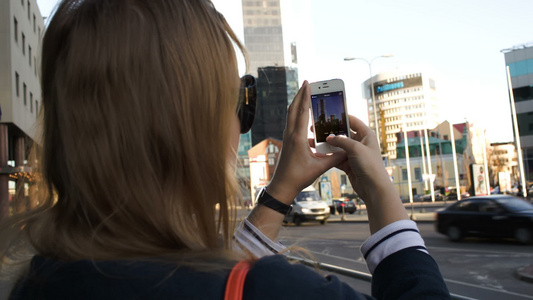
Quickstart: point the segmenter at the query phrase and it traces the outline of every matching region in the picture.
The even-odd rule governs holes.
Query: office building
[[[437,92],[436,91],[435,81],[425,73],[418,71],[411,72],[407,71],[398,70],[391,72],[378,74],[367,80],[363,83],[363,96],[367,99],[368,107],[369,126],[374,130],[378,127],[379,138],[382,149],[382,153],[386,155],[391,159],[395,159],[397,155],[396,150],[397,134],[403,130],[408,131],[421,130],[425,128],[432,128],[438,124]],[[371,89],[373,85],[374,90],[375,106],[373,102]]]
[[[243,0],[242,3],[244,32],[244,41],[249,57],[249,72],[256,77],[258,76],[258,68],[269,66],[285,66],[284,48],[282,22],[281,7],[280,0],[259,1],[255,0]]]
[[[38,53],[40,46],[40,38],[44,28],[44,22],[35,0],[7,0],[0,3],[0,106],[0,218],[9,213],[10,200],[19,186],[25,188],[18,190],[27,196],[30,184],[29,180],[31,171],[26,165],[28,154],[36,134],[35,122],[40,109],[41,97],[39,78]]]
[[[297,60],[297,48],[295,40],[289,43],[288,33],[284,32],[287,27],[282,25],[282,0],[242,0],[244,42],[248,55],[248,73],[254,75],[257,79],[258,104],[255,120],[251,132],[246,135],[241,135],[239,158],[240,163],[237,171],[243,183],[248,182],[243,189],[248,188],[251,182],[249,160],[244,152],[264,140],[270,138],[282,140],[286,117],[287,107],[292,101],[298,89],[298,79],[296,66]],[[292,0],[283,2],[285,14],[293,9],[296,2]],[[296,11],[302,11],[299,6]]]
[[[296,70],[288,67],[265,67],[260,69],[259,76],[257,79],[257,110],[254,123],[251,129],[251,135],[252,147],[260,142],[268,138],[274,138],[282,141],[286,122],[287,107],[292,101],[298,90],[298,80]]]
[[[391,160],[391,166],[388,167],[394,186],[405,200],[409,198],[409,178],[408,173],[410,171],[412,195],[422,195],[429,192],[429,180],[433,180],[434,190],[441,190],[443,195],[447,190],[456,188],[456,179],[450,128],[453,132],[454,139],[458,173],[461,192],[467,191],[470,185],[468,164],[469,160],[469,140],[468,123],[454,124],[451,127],[449,121],[444,121],[435,127],[427,129],[428,133],[428,141],[426,141],[423,130],[407,131],[407,139],[409,154],[409,163],[410,169],[407,169],[406,150],[405,144],[406,140],[403,132],[397,134],[396,152],[397,156],[396,160]],[[427,162],[431,162],[431,176],[429,172],[430,168]],[[429,148],[429,160],[428,155],[427,148]]]
[[[523,159],[525,178],[526,181],[533,181],[533,44],[522,45],[507,49],[502,50],[505,58],[505,64],[509,67],[517,120]]]
[[[517,155],[516,146],[511,142],[506,143],[492,143],[488,155],[489,166],[490,182],[491,186],[498,186],[501,193],[511,193],[513,185],[519,182],[519,176]]]

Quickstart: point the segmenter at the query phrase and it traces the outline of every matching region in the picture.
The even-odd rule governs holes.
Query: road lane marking
[[[329,254],[325,254],[321,252],[309,251],[311,253],[318,255],[320,255],[346,261],[363,264],[366,265],[366,263],[362,257],[362,256],[357,260],[352,259],[338,256]]]
[[[503,293],[516,296],[524,297],[529,299],[533,299],[533,296],[531,296],[524,294],[517,293],[499,289],[473,284],[463,282],[445,278],[444,281],[456,284],[468,286],[480,289],[483,289],[495,292]]]
[[[513,255],[519,255],[529,257],[533,257],[533,253],[513,252],[506,252],[490,250],[470,249],[451,248],[447,247],[441,247],[429,246],[425,245],[428,249],[432,249],[450,251],[465,252],[484,253],[491,254],[508,255],[512,254]]]

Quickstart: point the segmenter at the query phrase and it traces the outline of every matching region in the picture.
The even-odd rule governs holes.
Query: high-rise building
[[[10,197],[15,194],[16,186],[23,186],[29,170],[23,166],[26,164],[28,151],[35,136],[35,125],[41,102],[41,92],[38,74],[38,52],[40,48],[41,34],[44,29],[44,22],[35,0],[8,0],[0,2],[0,121],[0,218],[8,214]]]
[[[246,150],[269,138],[282,140],[286,121],[287,107],[292,101],[298,89],[298,78],[296,66],[297,60],[297,47],[294,41],[289,44],[283,41],[290,40],[284,32],[286,28],[282,27],[282,0],[242,0],[244,36],[244,42],[248,55],[248,72],[257,77],[257,112],[251,131],[248,135],[241,135],[239,149]],[[239,154],[241,163],[238,171],[243,182],[249,182],[252,186],[251,190],[252,198],[254,193],[253,182],[249,174],[253,173],[250,168],[248,157],[243,154]],[[284,2],[286,11],[290,11],[293,0]]]
[[[505,64],[509,67],[513,92],[517,120],[523,159],[525,176],[526,181],[533,181],[533,44],[525,45],[516,46],[510,49],[503,50],[505,58]]]
[[[405,129],[407,131],[421,130],[435,127],[438,123],[437,93],[436,92],[435,81],[426,74],[419,71],[410,72],[406,71],[393,71],[395,72],[382,73],[378,74],[367,80],[363,83],[363,92],[368,104],[368,115],[370,127],[374,130],[378,127],[379,138],[383,153],[391,159],[395,159],[397,155],[396,150],[397,134]],[[371,90],[373,84],[376,110],[374,112],[374,106]]]
[[[257,79],[257,111],[251,133],[252,147],[265,139],[272,138],[282,140],[286,122],[287,107],[292,101],[298,90],[298,80],[296,70],[288,67],[265,67],[259,69],[259,76]]]
[[[255,0],[242,0],[244,35],[244,41],[249,57],[249,70],[251,74],[257,77],[258,68],[269,66],[285,66],[284,47],[283,39],[282,20],[280,0],[259,1]]]

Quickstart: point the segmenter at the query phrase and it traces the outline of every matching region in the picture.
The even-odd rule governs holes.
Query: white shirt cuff
[[[414,248],[426,253],[429,254],[422,238],[414,221],[408,220],[400,220],[386,226],[368,238],[361,247],[361,251],[367,263],[370,272],[373,274],[380,262],[390,255],[401,250],[408,248]]]
[[[278,254],[287,248],[280,243],[272,241],[266,236],[262,232],[246,219],[245,219],[237,229],[235,232],[234,237],[235,242],[244,250],[249,251],[253,255],[258,258],[265,256],[271,255]],[[288,251],[284,252],[288,254]]]

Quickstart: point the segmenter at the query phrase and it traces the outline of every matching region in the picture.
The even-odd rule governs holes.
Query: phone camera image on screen
[[[334,92],[312,95],[311,97],[313,108],[313,112],[314,128],[317,142],[321,143],[326,141],[326,137],[331,134],[348,136],[346,117],[347,119],[344,103],[344,96],[342,91]]]

